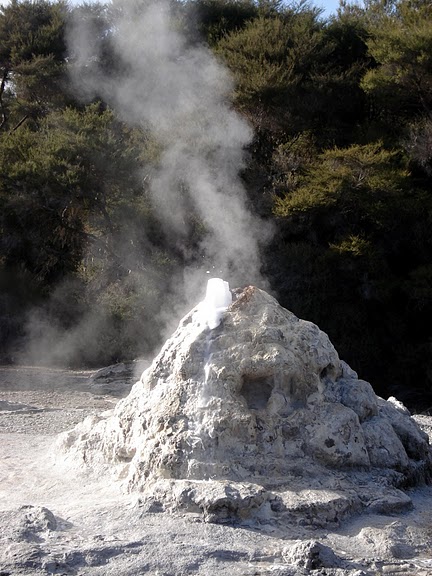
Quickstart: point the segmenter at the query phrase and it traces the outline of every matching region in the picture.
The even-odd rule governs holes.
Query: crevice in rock
[[[273,389],[272,377],[257,377],[243,376],[242,385],[240,392],[246,400],[248,408],[251,410],[262,410],[266,408]]]
[[[333,364],[328,364],[328,365],[324,367],[321,371],[319,375],[319,376],[322,382],[328,379],[332,380],[334,379],[336,374],[334,373],[336,372],[335,367]]]

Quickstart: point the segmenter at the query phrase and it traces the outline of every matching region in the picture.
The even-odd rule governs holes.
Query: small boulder
[[[285,549],[283,553],[284,560],[289,564],[302,568],[308,571],[313,570],[317,570],[323,568],[342,568],[344,565],[344,561],[336,555],[331,548],[315,540],[300,541],[291,547]]]

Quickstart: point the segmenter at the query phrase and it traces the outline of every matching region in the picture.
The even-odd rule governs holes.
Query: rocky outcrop
[[[148,367],[149,363],[144,360],[139,360],[134,362],[114,364],[100,369],[90,376],[88,387],[92,393],[105,395],[106,394],[120,398],[122,398],[128,395],[137,377],[144,369]]]
[[[396,488],[429,480],[432,468],[429,441],[403,406],[394,399],[383,400],[340,359],[328,336],[312,323],[299,319],[261,289],[249,287],[234,294],[234,301],[224,314],[220,325],[211,330],[203,321],[200,306],[188,314],[128,396],[118,403],[114,411],[86,421],[61,437],[60,446],[67,459],[93,468],[110,467],[122,478],[128,489],[141,491],[143,504],[153,509],[180,508],[201,511],[211,521],[239,521],[281,519],[321,525],[336,523],[354,511],[393,502],[398,509],[409,506],[409,498]]]

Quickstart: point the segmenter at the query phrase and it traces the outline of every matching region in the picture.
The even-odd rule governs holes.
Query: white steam
[[[230,291],[228,282],[225,281],[219,278],[213,278],[208,281],[207,286],[205,299],[199,304],[199,310],[202,324],[212,330],[219,326],[222,318],[223,314],[232,303],[232,295]]]
[[[207,48],[190,44],[178,30],[170,12],[169,2],[162,0],[149,0],[140,3],[139,11],[135,10],[133,1],[119,3],[118,18],[112,31],[117,73],[106,72],[97,53],[96,30],[87,22],[77,21],[69,36],[74,85],[84,98],[99,96],[109,103],[125,121],[151,131],[161,144],[162,150],[156,171],[152,175],[151,190],[152,202],[165,233],[179,250],[186,250],[191,205],[203,222],[207,233],[199,248],[203,261],[202,269],[187,270],[189,287],[200,278],[201,290],[204,279],[203,271],[213,268],[216,274],[229,278],[231,283],[263,283],[260,271],[259,245],[268,239],[268,227],[248,210],[246,195],[239,174],[245,164],[245,147],[251,142],[252,132],[247,122],[232,109],[229,100],[233,87],[230,75]]]

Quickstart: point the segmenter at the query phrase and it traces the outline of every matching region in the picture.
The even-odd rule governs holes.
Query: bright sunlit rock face
[[[202,322],[212,330],[219,326],[222,315],[232,303],[232,295],[230,291],[228,282],[225,281],[219,278],[213,278],[208,281],[205,299],[200,305],[200,311],[202,315]]]
[[[299,318],[279,305],[269,294],[252,286],[234,292],[233,304],[227,283],[219,278],[209,282],[205,300],[183,318],[179,326],[127,397],[119,402],[113,412],[85,421],[61,438],[61,449],[71,461],[91,468],[97,474],[101,468],[116,469],[129,490],[138,490],[149,506],[200,511],[211,521],[261,519],[285,522],[286,518],[323,526],[364,509],[386,509],[396,501],[401,510],[410,505],[410,499],[396,487],[432,479],[432,454],[428,440],[403,406],[391,399],[386,401],[376,396],[370,384],[364,381],[340,359],[328,336],[315,325]]]

